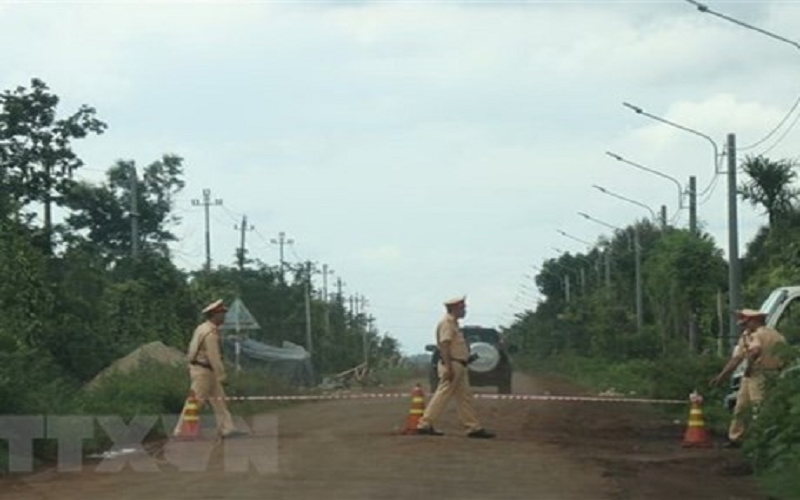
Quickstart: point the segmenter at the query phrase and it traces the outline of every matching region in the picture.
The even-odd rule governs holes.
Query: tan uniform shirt
[[[456,318],[450,314],[446,314],[444,318],[439,323],[436,330],[437,342],[441,347],[441,342],[450,340],[449,348],[450,358],[456,360],[467,361],[469,357],[469,347],[459,326]]]
[[[753,371],[756,372],[764,370],[775,370],[781,368],[781,363],[774,353],[775,346],[786,342],[785,338],[776,330],[763,325],[750,335],[749,344],[749,348],[760,347],[762,350],[761,354],[755,360],[753,364]]]
[[[188,353],[189,361],[193,360],[210,365],[216,377],[222,381],[225,377],[225,370],[221,355],[220,346],[220,340],[217,327],[214,323],[207,321],[198,326],[195,330],[189,345]]]
[[[735,347],[733,353],[733,357],[744,356],[747,352],[749,350],[751,338],[752,333],[748,330],[743,330]]]

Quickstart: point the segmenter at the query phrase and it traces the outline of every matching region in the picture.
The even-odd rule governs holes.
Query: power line
[[[765,150],[760,153],[760,155],[765,155],[772,150],[784,140],[786,136],[790,133],[800,120],[800,113],[798,113],[794,120],[784,132],[777,140],[777,141]]]
[[[698,206],[702,206],[706,204],[706,203],[710,201],[716,189],[719,184],[720,175],[716,173],[710,185],[710,190],[703,196],[701,200],[698,201]]]
[[[800,104],[800,95],[799,95],[795,102],[789,111],[778,124],[767,134],[763,138],[756,142],[750,145],[742,147],[736,148],[740,151],[744,151],[756,148],[760,145],[765,142],[777,132],[790,117],[798,107]],[[797,119],[795,119],[794,124],[797,124]]]

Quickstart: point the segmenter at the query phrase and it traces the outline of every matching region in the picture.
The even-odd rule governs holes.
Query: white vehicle
[[[762,304],[759,310],[767,314],[766,325],[777,330],[784,335],[789,344],[797,344],[800,340],[800,286],[790,286],[774,289]],[[747,362],[743,361],[737,368],[731,376],[731,390],[725,398],[725,406],[730,410],[734,409],[737,393],[741,379],[747,367]]]

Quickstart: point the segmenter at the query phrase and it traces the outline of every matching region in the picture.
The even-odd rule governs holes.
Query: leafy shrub
[[[767,487],[775,490],[776,495],[800,491],[800,477],[797,473],[800,469],[800,368],[797,364],[800,360],[800,348],[785,348],[781,354],[789,365],[782,375],[768,378],[765,388],[765,400],[758,410],[747,434],[745,444],[745,451],[751,459],[756,472],[765,478]]]

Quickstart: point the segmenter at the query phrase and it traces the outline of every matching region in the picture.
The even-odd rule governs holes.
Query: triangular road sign
[[[246,330],[253,330],[260,329],[260,326],[252,315],[239,298],[236,298],[226,312],[225,321],[219,328],[223,330],[233,330],[237,331]]]

